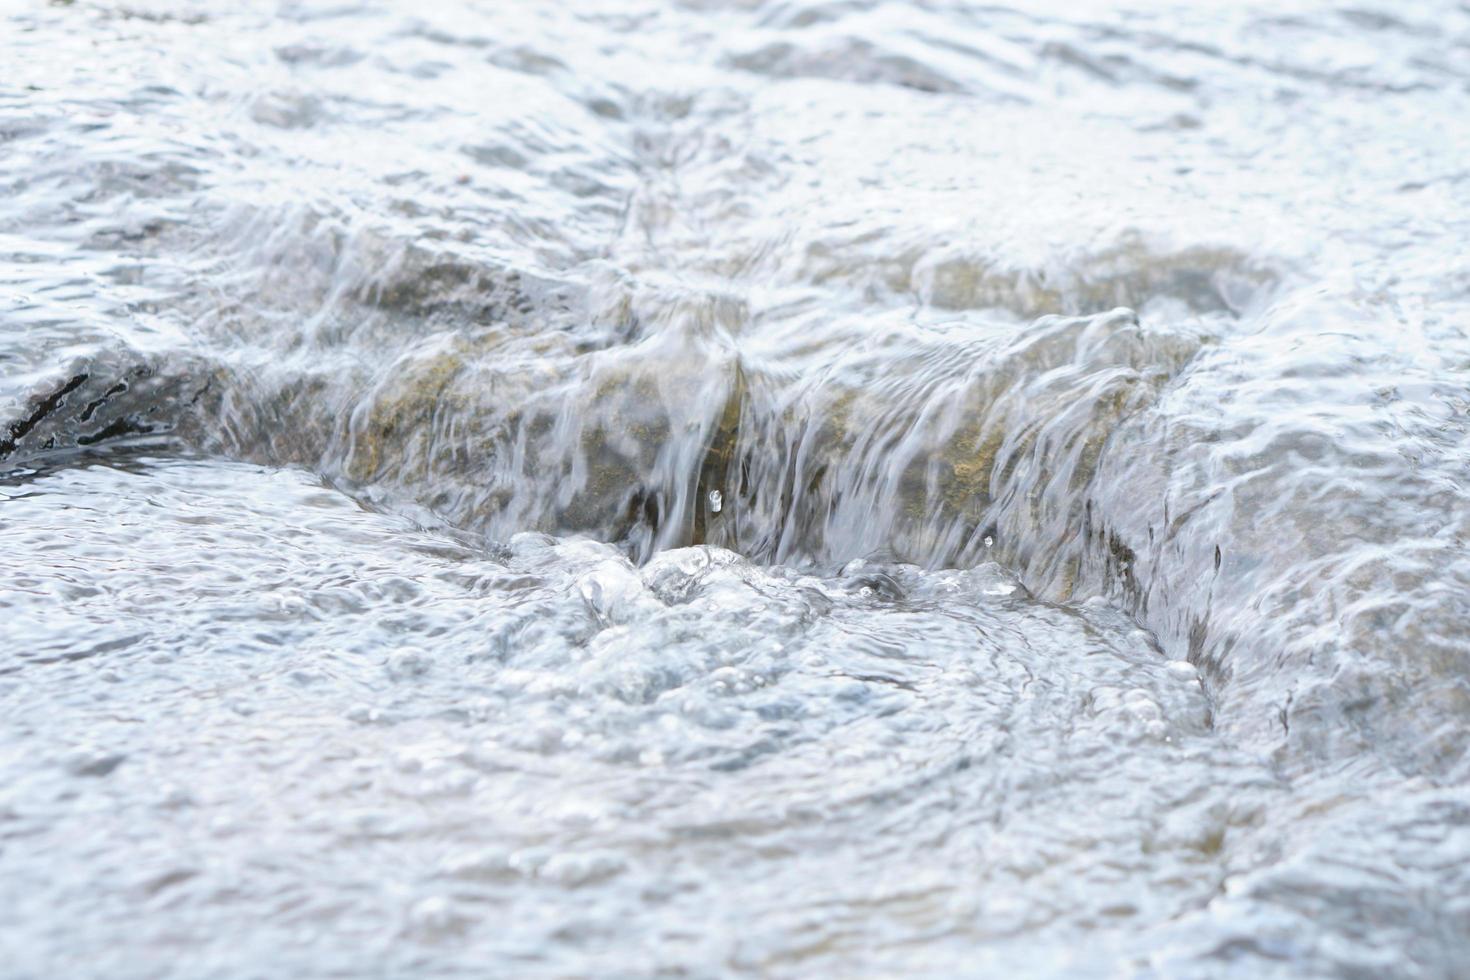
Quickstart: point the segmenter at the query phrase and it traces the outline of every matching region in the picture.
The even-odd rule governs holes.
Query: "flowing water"
[[[556,976],[1464,976],[1470,935],[1470,3],[1111,0],[995,5],[956,0],[52,1],[0,0],[0,974],[7,977]]]

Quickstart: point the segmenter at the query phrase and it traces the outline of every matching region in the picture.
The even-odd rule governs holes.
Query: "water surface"
[[[1011,7],[960,2],[218,3],[0,3],[0,530],[0,945],[15,976],[684,975],[1455,976],[1470,951],[1470,337],[1470,169],[1470,9],[1461,4],[1104,2]]]

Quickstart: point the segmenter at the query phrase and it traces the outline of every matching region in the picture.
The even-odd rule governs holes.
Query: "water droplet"
[[[988,535],[984,539],[984,546],[988,548],[993,546],[993,537]]]
[[[1194,665],[1186,661],[1180,660],[1171,660],[1166,663],[1166,668],[1173,676],[1183,680],[1193,680],[1197,679],[1197,671]]]
[[[722,509],[722,504],[723,500],[721,491],[717,490],[711,490],[708,495],[708,499],[710,508],[713,513],[719,513]]]

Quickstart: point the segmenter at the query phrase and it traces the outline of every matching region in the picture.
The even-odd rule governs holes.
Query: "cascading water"
[[[1463,258],[1470,235],[1470,7],[1122,0],[1012,7],[920,0],[228,5],[206,0],[0,2],[0,734],[0,974],[20,976],[541,975],[1457,976],[1470,946],[1470,284]]]

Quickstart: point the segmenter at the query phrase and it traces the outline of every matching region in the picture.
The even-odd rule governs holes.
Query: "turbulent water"
[[[0,1],[0,974],[7,977],[554,976],[1461,976],[1470,946],[1470,4],[1125,0],[991,5],[955,0],[633,0],[326,3]]]

